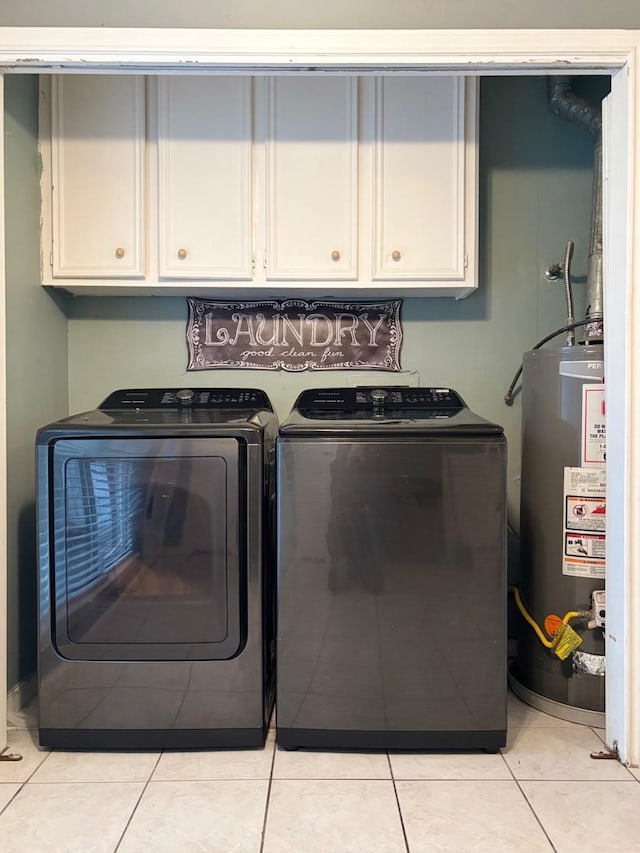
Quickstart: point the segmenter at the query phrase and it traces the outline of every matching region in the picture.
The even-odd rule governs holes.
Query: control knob
[[[388,396],[388,392],[383,389],[373,389],[370,393],[370,398],[373,404],[373,418],[379,419],[384,417],[383,409],[384,403]]]
[[[388,391],[378,388],[380,389],[373,389],[370,393],[370,397],[375,407],[376,406],[382,406],[388,395]]]
[[[184,389],[177,391],[175,397],[178,403],[182,406],[189,406],[193,403],[195,396],[194,390],[189,389]]]

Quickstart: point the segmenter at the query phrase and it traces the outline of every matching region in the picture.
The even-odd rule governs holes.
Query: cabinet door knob
[[[391,258],[392,256],[393,261],[397,262],[401,259],[401,255],[400,251],[396,250],[395,249],[392,253]]]
[[[331,259],[335,262],[339,261],[341,257],[340,252],[337,250],[333,250],[331,253]]]
[[[184,260],[187,256],[187,250],[183,248],[180,248],[177,253],[179,259]]]
[[[125,256],[125,252],[124,248],[120,247],[117,247],[115,251],[115,257],[119,259],[121,259]]]

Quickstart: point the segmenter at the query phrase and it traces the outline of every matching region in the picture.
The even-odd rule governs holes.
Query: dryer
[[[274,699],[274,531],[276,418],[266,394],[260,390],[215,388],[169,389],[116,390],[94,411],[69,417],[40,429],[37,436],[37,502],[39,549],[39,728],[41,745],[71,748],[258,747],[264,740]]]
[[[452,388],[377,387],[317,389],[304,391],[278,432],[278,517],[277,741],[285,748],[310,747],[377,748],[483,748],[494,751],[506,741],[506,445],[502,428],[472,413]]]

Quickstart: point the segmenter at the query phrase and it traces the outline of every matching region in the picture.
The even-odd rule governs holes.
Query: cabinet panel
[[[267,219],[266,274],[268,279],[353,279],[357,277],[358,180],[357,81],[355,77],[281,77],[269,81],[267,154],[266,159],[266,215]]]
[[[144,78],[139,76],[69,75],[52,77],[52,184],[53,276],[74,278],[111,277],[135,278],[144,276],[143,218],[144,214]]]
[[[161,277],[225,279],[251,279],[251,77],[190,76],[160,77],[158,84],[159,241],[160,251],[159,273]]]
[[[463,280],[465,276],[466,189],[473,189],[465,180],[465,80],[458,77],[425,77],[379,77],[375,83],[375,125],[373,147],[373,214],[374,218],[373,279]]]

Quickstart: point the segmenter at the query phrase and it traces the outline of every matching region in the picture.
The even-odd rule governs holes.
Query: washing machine
[[[278,500],[277,740],[282,747],[389,748],[482,748],[495,751],[506,742],[506,443],[502,428],[472,413],[453,389],[386,386],[305,390],[280,428],[277,446]]]
[[[276,418],[266,394],[259,390],[218,388],[176,389],[125,389],[112,393],[96,410],[72,416],[42,428],[37,435],[37,508],[39,547],[39,637],[38,664],[40,744],[68,748],[259,747],[264,741],[274,698],[275,621],[274,540]]]

